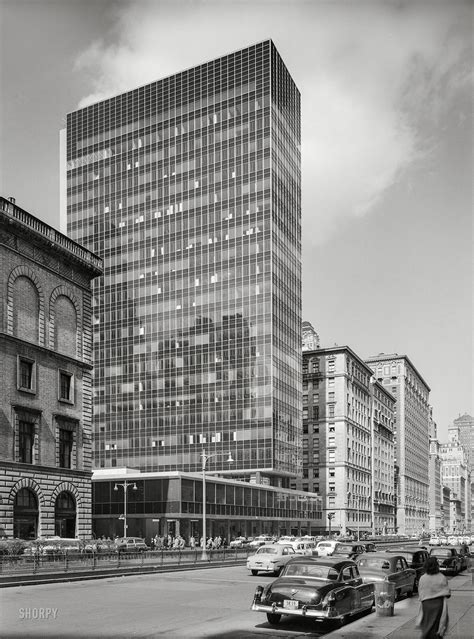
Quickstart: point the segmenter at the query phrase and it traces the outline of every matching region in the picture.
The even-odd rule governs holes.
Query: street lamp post
[[[201,454],[202,466],[202,475],[203,497],[203,516],[202,549],[201,560],[206,561],[208,560],[208,558],[206,546],[207,542],[206,519],[206,467],[207,461],[211,458],[223,453],[206,454],[205,449],[203,449]],[[229,450],[227,461],[228,463],[232,463],[234,461],[231,453]]]
[[[137,491],[137,486],[135,482],[129,482],[126,480],[122,483],[115,483],[114,491],[118,491],[118,487],[121,486],[124,491],[124,513],[123,517],[124,521],[124,531],[123,536],[126,537],[127,535],[127,489],[131,486],[133,490]]]

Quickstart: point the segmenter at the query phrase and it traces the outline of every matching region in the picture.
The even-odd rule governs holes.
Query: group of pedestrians
[[[211,550],[215,550],[227,547],[227,542],[226,538],[222,538],[221,536],[217,536],[213,538],[211,537],[207,538],[206,545],[206,549]],[[200,547],[202,547],[204,539],[205,538],[201,537],[200,542]]]
[[[192,549],[196,548],[198,544],[197,540],[194,536],[190,536],[187,545],[185,539],[179,534],[175,536],[170,534],[166,536],[158,535],[158,534],[151,538],[150,544],[151,550],[162,550],[166,549],[179,550],[188,547]],[[206,549],[213,550],[227,547],[227,539],[220,536],[213,537],[215,538],[209,537],[206,542]],[[202,547],[203,543],[203,536],[199,541],[199,547]]]
[[[152,550],[173,549],[184,549],[186,545],[185,540],[181,535],[174,536],[170,534],[166,536],[156,534],[151,540],[150,545]]]

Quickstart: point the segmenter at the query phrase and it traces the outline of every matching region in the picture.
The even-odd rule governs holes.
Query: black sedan
[[[356,557],[365,552],[366,552],[365,547],[363,544],[352,543],[338,543],[335,548],[334,552],[332,554],[333,557],[356,559]]]
[[[335,620],[342,625],[353,616],[364,611],[371,611],[374,600],[374,584],[363,584],[355,561],[330,557],[316,558],[302,556],[290,560],[283,569],[279,578],[265,586],[258,586],[253,599],[252,610],[266,613],[269,624],[278,624],[283,614],[295,617],[306,617],[316,621]]]
[[[449,547],[435,547],[430,550],[430,555],[434,556],[438,559],[440,571],[446,574],[457,575],[462,569],[462,560],[457,551],[456,548],[448,546]]]
[[[414,569],[416,573],[414,587],[414,591],[417,592],[419,580],[424,571],[424,564],[429,557],[429,553],[426,549],[404,548],[391,548],[386,550],[386,552],[393,553],[405,557],[409,567]]]

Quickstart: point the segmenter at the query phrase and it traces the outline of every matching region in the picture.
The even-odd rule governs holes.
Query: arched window
[[[38,290],[33,282],[28,277],[20,276],[15,281],[13,285],[13,327],[14,335],[26,341],[37,343],[39,342],[39,319],[40,303]]]
[[[76,534],[76,506],[74,498],[69,492],[63,491],[57,497],[55,505],[55,534],[61,537],[68,538],[75,538]]]
[[[27,488],[23,488],[16,494],[14,505],[14,537],[22,539],[34,539],[37,537],[38,525],[38,501],[34,492]]]
[[[76,355],[77,318],[75,306],[69,298],[64,295],[59,295],[55,302],[55,351]]]

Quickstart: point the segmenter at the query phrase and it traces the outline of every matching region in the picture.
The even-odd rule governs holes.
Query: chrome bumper
[[[289,609],[275,605],[277,604],[267,605],[254,602],[251,607],[251,610],[261,612],[272,614],[277,614],[303,617],[307,617],[320,620],[341,618],[343,616],[338,614],[335,610],[330,609],[324,610],[317,610],[304,606],[297,609]]]

